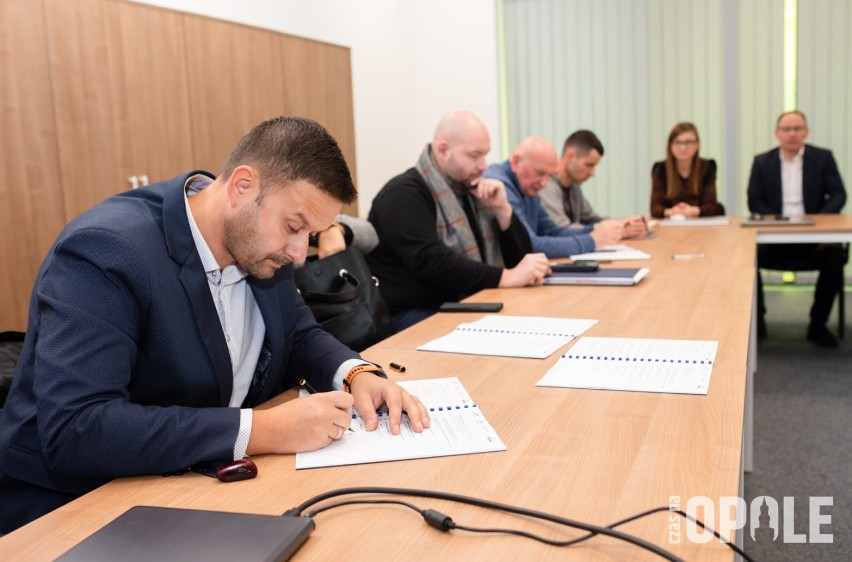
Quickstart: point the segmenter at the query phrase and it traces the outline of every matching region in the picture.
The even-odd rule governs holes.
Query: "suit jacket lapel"
[[[815,176],[816,164],[813,152],[809,146],[805,144],[805,149],[803,154],[802,177],[803,202],[805,207],[806,212],[818,212],[819,210],[810,209],[808,203],[809,199],[809,195],[812,191],[814,178]]]
[[[767,186],[773,190],[771,202],[777,207],[777,213],[783,213],[783,192],[781,174],[781,162],[779,149],[773,149],[769,155],[768,171],[769,175]]]
[[[201,172],[195,171],[175,179],[165,192],[163,202],[163,229],[170,257],[181,266],[179,279],[192,305],[197,327],[211,360],[219,386],[221,404],[226,405],[230,402],[233,385],[233,369],[219,318],[212,300],[205,273],[190,230],[184,202],[183,189],[187,178]]]

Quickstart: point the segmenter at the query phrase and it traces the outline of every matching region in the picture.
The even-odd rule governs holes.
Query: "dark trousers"
[[[76,496],[65,494],[42,488],[11,478],[0,473],[0,536],[10,532],[73,500]]]
[[[819,274],[810,315],[811,323],[815,325],[826,325],[836,296],[843,290],[843,269],[848,257],[847,250],[840,244],[760,244],[757,250],[759,268],[790,271],[818,270]],[[762,317],[766,311],[761,276],[758,271],[758,311]]]

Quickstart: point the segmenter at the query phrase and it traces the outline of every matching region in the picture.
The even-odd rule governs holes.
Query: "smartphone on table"
[[[594,272],[599,270],[599,263],[595,260],[579,260],[571,263],[552,263],[550,264],[552,272]]]

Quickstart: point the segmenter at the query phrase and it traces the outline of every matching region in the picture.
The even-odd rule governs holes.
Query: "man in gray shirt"
[[[609,221],[597,214],[583,194],[581,184],[594,175],[596,167],[604,155],[603,145],[593,132],[586,130],[580,130],[573,133],[566,139],[555,175],[551,176],[546,186],[539,194],[542,205],[553,222],[558,226],[600,224],[604,226]],[[624,229],[623,238],[642,237],[646,232],[646,224],[642,216],[637,215],[623,219],[611,219],[623,224]]]

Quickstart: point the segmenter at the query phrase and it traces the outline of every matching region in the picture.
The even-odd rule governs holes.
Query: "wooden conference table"
[[[535,382],[556,362],[559,352],[543,360],[418,352],[414,348],[482,314],[441,313],[363,352],[364,357],[385,365],[392,361],[407,366],[405,373],[387,372],[396,380],[458,376],[508,448],[502,452],[296,471],[293,455],[256,457],[260,475],[254,480],[225,484],[198,474],[118,479],[0,539],[0,560],[39,560],[55,558],[135,504],[268,514],[279,514],[320,493],[349,486],[387,486],[445,491],[516,505],[602,526],[680,498],[682,508],[692,496],[741,496],[747,378],[754,339],[752,334],[756,228],[741,228],[734,218],[728,227],[659,228],[654,239],[628,243],[652,255],[651,261],[622,263],[651,268],[647,277],[636,287],[550,286],[482,291],[470,300],[505,302],[502,314],[599,319],[585,336],[718,340],[719,347],[707,396],[617,392],[536,387]],[[366,559],[445,560],[660,560],[655,554],[601,535],[567,550],[518,537],[453,532],[447,535],[427,526],[419,515],[401,506],[346,506],[317,515],[315,529],[294,560],[362,560]],[[619,528],[689,560],[733,560],[732,550],[716,541],[695,545],[686,538],[686,523],[681,521],[680,544],[671,544],[668,513],[659,513]],[[439,509],[462,525],[518,528],[562,539],[580,536],[580,532],[523,518],[435,500],[403,497],[424,508]],[[852,221],[844,217],[818,217],[819,224],[806,232],[852,232]],[[701,259],[673,260],[672,254],[704,254]]]

